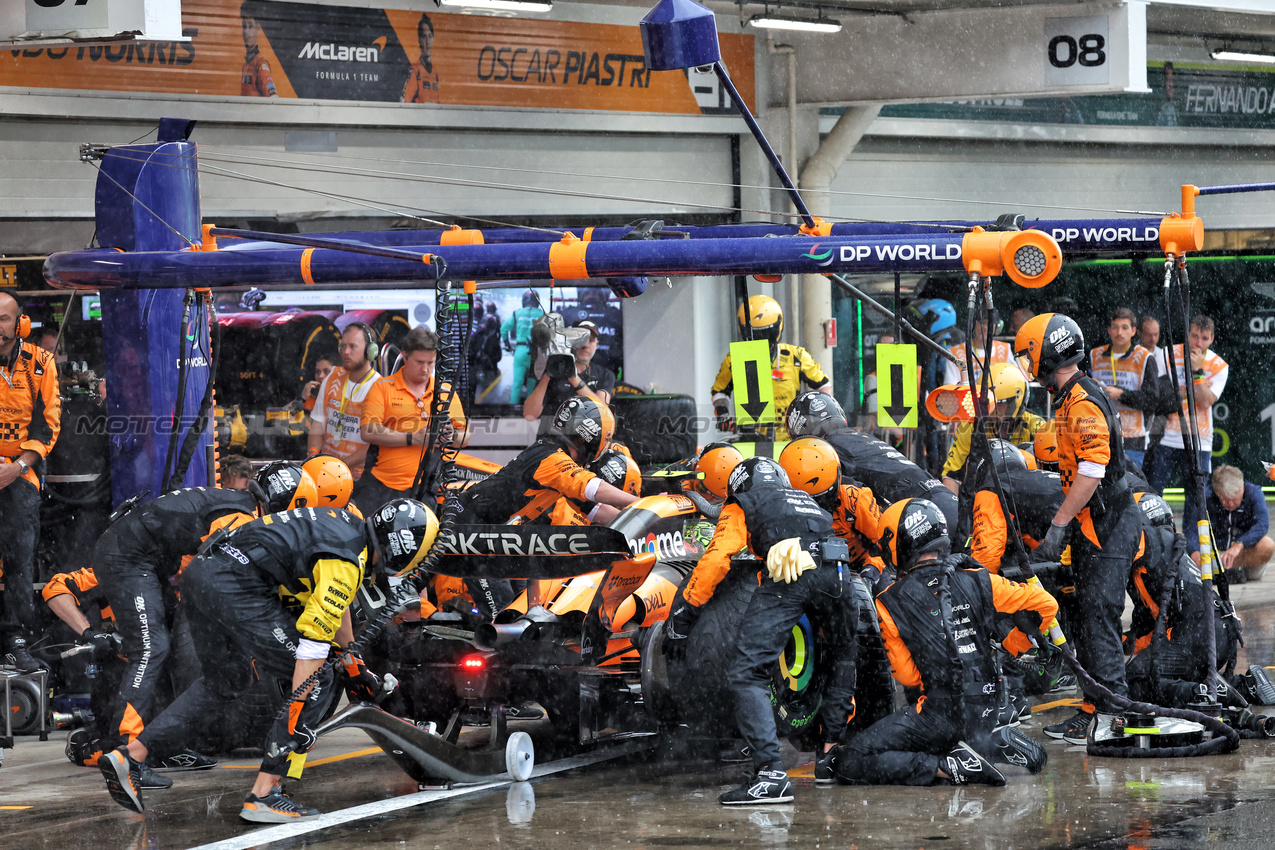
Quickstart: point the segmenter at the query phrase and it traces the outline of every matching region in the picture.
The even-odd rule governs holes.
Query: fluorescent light
[[[1275,55],[1247,53],[1222,50],[1216,50],[1211,52],[1211,57],[1216,60],[1238,62],[1268,64],[1275,64]]]
[[[551,11],[553,7],[551,0],[439,0],[440,5],[447,6],[521,12],[538,12],[542,13]]]
[[[791,17],[767,14],[751,17],[748,22],[751,26],[759,28],[824,33],[835,33],[841,31],[842,25],[838,20],[822,17],[815,19]]]

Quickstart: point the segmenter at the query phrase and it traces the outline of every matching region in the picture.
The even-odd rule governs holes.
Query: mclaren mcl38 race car
[[[363,729],[422,786],[479,781],[504,773],[524,780],[534,764],[534,744],[524,731],[509,731],[508,720],[535,715],[540,744],[560,756],[639,736],[681,739],[703,753],[727,745],[736,738],[733,703],[725,678],[735,636],[758,580],[758,561],[739,557],[703,612],[684,658],[668,664],[662,649],[663,626],[673,597],[711,541],[718,509],[692,492],[644,496],[606,527],[498,526],[460,525],[438,545],[445,547],[429,590],[400,613],[370,648],[366,661],[381,677],[394,676],[400,687],[379,705],[356,703],[331,718],[320,731],[352,726]],[[775,663],[771,694],[779,731],[804,750],[820,739],[818,713],[829,668],[818,629],[803,618]],[[856,577],[853,586],[861,601],[859,661],[861,668],[856,724],[869,724],[892,709],[893,688],[867,584]],[[476,622],[465,585],[480,580],[514,580],[522,590],[491,622]],[[485,746],[465,747],[460,735],[466,727],[489,727]]]

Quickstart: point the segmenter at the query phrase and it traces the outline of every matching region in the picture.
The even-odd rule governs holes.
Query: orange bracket
[[[1172,215],[1161,220],[1160,231],[1160,243],[1164,253],[1179,256],[1187,252],[1202,250],[1204,243],[1204,226],[1202,220],[1195,213],[1195,198],[1199,193],[1198,187],[1190,184],[1184,184],[1181,189],[1182,207],[1181,215]]]
[[[1048,284],[1057,276],[1062,264],[1062,251],[1057,242],[1048,234],[1038,230],[987,232],[980,227],[976,227],[964,236],[962,246],[963,263],[969,273],[989,277],[1005,274],[1015,283],[1026,288],[1039,288]]]
[[[473,229],[466,230],[454,225],[450,229],[440,234],[440,245],[480,245],[485,244],[485,239],[482,231]]]
[[[313,285],[314,281],[311,270],[311,264],[312,256],[315,250],[314,248],[306,248],[302,253],[300,261],[300,269],[302,278],[307,285]]]
[[[586,265],[586,253],[589,243],[581,240],[568,231],[560,241],[551,245],[549,251],[549,267],[552,278],[556,280],[569,279],[580,279],[589,277]]]
[[[202,238],[201,244],[196,245],[192,244],[192,250],[201,251],[214,251],[218,250],[218,245],[216,239],[211,233],[212,229],[217,226],[214,224],[204,224],[201,226]]]
[[[824,221],[818,217],[812,217],[814,222],[813,226],[803,224],[799,229],[802,234],[809,236],[827,237],[831,236],[832,224]]]

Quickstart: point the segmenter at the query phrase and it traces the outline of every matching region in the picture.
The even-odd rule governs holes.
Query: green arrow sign
[[[730,351],[736,420],[741,425],[752,425],[777,422],[777,415],[775,407],[769,343],[763,340],[731,342]]]
[[[894,428],[914,428],[918,427],[919,391],[917,375],[917,346],[913,344],[877,344],[876,349],[878,408],[878,426]]]

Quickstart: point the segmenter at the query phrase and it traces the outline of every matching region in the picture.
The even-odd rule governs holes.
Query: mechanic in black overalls
[[[1208,695],[1208,627],[1215,628],[1216,657],[1219,670],[1232,662],[1238,648],[1237,633],[1222,615],[1226,610],[1214,590],[1206,606],[1200,569],[1188,555],[1186,539],[1174,528],[1171,509],[1158,495],[1139,494],[1138,503],[1144,517],[1143,544],[1129,581],[1128,591],[1133,603],[1132,627],[1126,638],[1126,651],[1134,654],[1125,667],[1131,698],[1163,706],[1184,708]],[[1225,705],[1244,706],[1224,678],[1216,676],[1218,698]],[[1168,605],[1165,635],[1159,640],[1154,639],[1155,624],[1165,601]]]
[[[150,750],[176,746],[249,690],[258,676],[288,681],[293,694],[317,673],[314,683],[289,704],[267,734],[261,768],[240,812],[241,820],[263,823],[287,823],[318,816],[320,811],[295,802],[278,785],[285,771],[296,773],[316,739],[313,731],[330,703],[333,668],[325,664],[334,642],[344,649],[354,640],[348,610],[370,564],[390,575],[410,570],[424,559],[438,532],[438,522],[430,508],[415,500],[397,499],[382,506],[366,521],[337,508],[300,508],[267,515],[238,528],[224,539],[209,541],[209,548],[186,568],[182,581],[183,605],[187,611],[203,674],[129,744],[104,755],[98,762],[112,798],[123,807],[141,812],[144,808],[138,783],[141,763]]]
[[[126,666],[108,729],[118,738],[101,742],[104,751],[135,740],[155,714],[156,691],[167,669],[177,672],[179,692],[199,675],[187,628],[178,620],[176,579],[185,563],[215,530],[257,517],[259,501],[266,512],[315,501],[313,484],[297,465],[269,466],[256,476],[254,496],[245,491],[216,488],[189,488],[168,493],[132,509],[112,524],[96,543],[93,559],[96,577],[116,620]],[[212,766],[216,763],[203,757],[187,764],[186,770]],[[159,778],[156,787],[166,787],[172,783]],[[157,753],[163,760],[174,754]]]
[[[727,676],[735,701],[737,726],[751,749],[755,779],[718,797],[723,805],[747,805],[788,802],[793,799],[792,786],[783,767],[770,690],[774,666],[800,617],[809,613],[828,641],[827,653],[835,661],[820,711],[825,747],[816,764],[817,781],[833,782],[829,752],[841,738],[854,711],[857,605],[846,576],[848,549],[833,533],[832,519],[808,493],[792,488],[784,470],[771,457],[749,457],[735,467],[728,480],[728,495],[710,545],[674,601],[665,631],[665,652],[674,656],[683,651],[702,607],[729,569],[731,556],[746,548],[763,561],[767,572],[751,598],[738,635],[736,652]]]
[[[847,482],[858,482],[870,488],[882,508],[905,498],[924,498],[935,504],[945,516],[953,545],[960,548],[965,542],[957,539],[958,515],[958,498],[939,480],[922,469],[888,444],[848,425],[846,414],[834,397],[818,392],[806,392],[797,396],[788,408],[787,426],[792,439],[809,436],[822,438],[833,446],[841,459],[843,472]]]
[[[836,776],[841,783],[927,785],[942,783],[1004,785],[1006,780],[993,762],[1014,763],[1038,774],[1047,760],[1043,747],[1008,727],[994,728],[1000,683],[993,649],[996,614],[1017,614],[1037,629],[1054,616],[1058,607],[1052,597],[1037,586],[1016,584],[986,572],[967,556],[951,556],[944,516],[927,500],[908,499],[891,506],[883,513],[881,543],[884,559],[898,571],[900,577],[876,598],[876,606],[895,678],[907,688],[920,688],[916,702],[877,722],[836,751]]]

